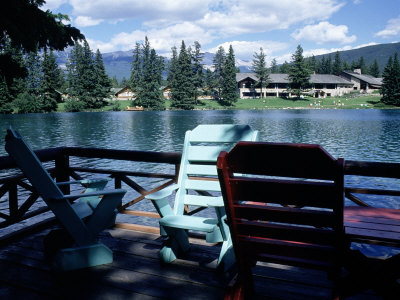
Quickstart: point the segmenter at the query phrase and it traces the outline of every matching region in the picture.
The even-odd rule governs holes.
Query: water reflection
[[[248,124],[260,132],[261,140],[277,142],[300,142],[321,144],[336,157],[340,156],[352,160],[400,161],[400,110],[266,110],[264,111],[173,111],[151,112],[114,112],[92,113],[68,113],[9,115],[2,116],[0,120],[0,127],[4,134],[8,125],[12,125],[23,134],[34,149],[62,146],[77,146],[158,151],[181,151],[185,131],[193,128],[200,124],[225,123]],[[0,144],[0,155],[5,155],[3,138]]]
[[[155,151],[182,151],[185,132],[201,124],[247,124],[260,132],[260,139],[264,141],[279,142],[313,143],[320,144],[335,157],[343,157],[349,160],[360,160],[394,162],[400,162],[400,110],[271,110],[255,111],[172,111],[150,112],[112,112],[90,113],[61,113],[14,115],[1,115],[0,120],[0,135],[5,135],[6,128],[11,125],[21,132],[34,149],[64,146],[73,146]],[[92,159],[88,160],[73,158],[71,165],[83,165],[88,167],[107,168],[122,170],[148,170],[173,173],[173,166],[166,170],[166,165]],[[400,181],[392,182],[385,180],[372,181],[359,177],[350,177],[345,179],[348,185],[364,185],[368,187],[398,185]],[[392,197],[380,205],[400,208],[399,197]],[[157,184],[157,180],[150,181],[144,177],[137,182],[148,188]],[[137,209],[155,210],[149,203],[144,201],[137,204]],[[0,155],[6,155],[4,148],[4,139],[0,137]],[[138,196],[131,190],[124,199],[128,201]],[[6,209],[8,203],[4,197],[0,201],[0,209]],[[152,220],[144,224],[157,226],[157,220]],[[2,171],[0,176],[4,176],[9,172]],[[143,223],[143,218],[133,221]],[[369,202],[375,199],[364,199]]]

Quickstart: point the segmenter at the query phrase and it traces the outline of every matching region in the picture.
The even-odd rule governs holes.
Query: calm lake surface
[[[5,135],[6,128],[11,125],[21,133],[34,149],[63,146],[73,146],[156,151],[181,151],[185,132],[194,128],[199,124],[249,124],[253,129],[258,130],[262,141],[279,142],[314,143],[320,144],[335,157],[342,157],[349,160],[393,162],[400,163],[400,110],[374,110],[370,109],[350,110],[307,110],[213,111],[186,111],[132,112],[62,113],[13,115],[0,115],[1,135]],[[140,168],[141,164],[113,161],[77,161],[72,164],[132,170]],[[389,182],[382,180],[371,182],[367,179],[363,179],[362,184],[366,186],[383,186],[398,185],[400,182]],[[400,200],[392,197],[379,205],[386,207],[400,208]],[[141,201],[135,209],[154,210],[148,202]],[[360,179],[346,178],[346,185],[360,184]],[[6,155],[3,138],[0,138],[0,155]],[[147,179],[139,179],[138,182],[148,187]],[[153,165],[152,170],[161,170],[165,166]],[[7,204],[6,199],[0,199],[0,208]],[[146,222],[142,218],[134,222]],[[128,200],[134,198],[127,194]],[[366,199],[366,201],[373,201],[376,199]]]
[[[193,128],[200,124],[216,124],[220,123],[233,124],[247,124],[260,132],[260,137],[262,141],[281,142],[314,143],[320,144],[335,157],[343,157],[349,160],[359,160],[400,162],[400,110],[313,110],[274,110],[252,111],[173,111],[151,112],[115,112],[30,114],[22,115],[1,115],[0,120],[0,127],[4,135],[7,127],[11,125],[22,134],[34,149],[62,146],[76,146],[159,151],[181,151],[185,131]],[[6,155],[4,148],[4,141],[1,137],[0,148],[0,155]]]

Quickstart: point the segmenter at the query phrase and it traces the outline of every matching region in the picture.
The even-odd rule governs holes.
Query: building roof
[[[321,83],[334,84],[338,84],[353,85],[353,83],[339,76],[328,74],[312,74],[310,80],[310,82],[314,83],[318,83],[323,84]]]
[[[351,82],[341,77],[335,75],[323,74],[312,74],[310,80],[311,83],[320,84],[339,84],[354,85]],[[278,73],[272,73],[274,74],[269,74],[270,82],[273,83],[289,83],[288,74]],[[236,73],[236,81],[239,82],[247,78],[257,81],[258,77],[255,73]]]
[[[119,94],[127,90],[129,91],[129,90],[133,92],[129,86],[126,86],[122,88],[112,88],[111,90],[114,94],[115,95]]]
[[[381,78],[377,78],[370,75],[360,74],[355,72],[349,71],[343,71],[343,73],[344,73],[360,80],[372,85],[378,85],[378,86],[382,85],[382,80]]]

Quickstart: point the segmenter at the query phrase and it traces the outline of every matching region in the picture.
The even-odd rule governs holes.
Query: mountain
[[[358,61],[362,55],[368,67],[374,60],[376,57],[381,70],[386,66],[389,56],[393,56],[396,51],[400,54],[400,43],[392,43],[390,44],[382,44],[364,47],[356,49],[339,52],[342,60],[344,60],[350,63],[353,61]],[[118,51],[103,54],[103,61],[107,74],[111,77],[116,76],[119,81],[124,77],[129,79],[131,71],[132,50],[127,51]],[[251,72],[252,62],[253,61],[236,59],[236,65],[242,73]],[[62,67],[64,67],[68,60],[69,54],[69,50],[55,53],[58,64]],[[212,63],[214,55],[213,53],[205,52],[204,54],[203,63],[205,68],[212,68]],[[324,55],[326,58],[328,54],[315,56],[317,59],[321,59]],[[334,52],[330,54],[333,60],[335,54]]]
[[[358,61],[362,55],[363,56],[366,64],[368,66],[373,63],[376,58],[382,72],[388,61],[389,57],[395,55],[393,54],[397,52],[400,56],[400,41],[399,43],[381,44],[369,46],[364,47],[356,49],[344,51],[339,51],[341,59],[350,63],[353,61]],[[320,55],[314,57],[318,60],[324,56],[326,57],[330,54]],[[332,60],[334,59],[335,52],[330,53]]]

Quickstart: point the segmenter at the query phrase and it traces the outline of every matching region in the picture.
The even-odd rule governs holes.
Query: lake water
[[[200,124],[226,123],[247,124],[260,132],[260,137],[262,141],[281,142],[314,143],[320,144],[335,157],[343,157],[349,160],[359,160],[400,162],[400,110],[313,110],[302,110],[225,111],[173,111],[151,112],[107,112],[85,113],[65,113],[10,115],[1,115],[0,120],[0,128],[4,134],[7,127],[11,125],[22,134],[34,149],[62,146],[75,146],[160,151],[181,151],[185,131],[193,128]],[[0,138],[0,155],[6,155],[4,148],[4,139]]]
[[[34,149],[63,146],[73,146],[156,151],[181,151],[185,131],[194,128],[199,124],[249,124],[253,129],[258,130],[262,141],[279,142],[313,143],[320,144],[335,157],[341,157],[350,160],[393,162],[400,163],[400,110],[373,110],[369,109],[351,110],[317,110],[308,109],[302,110],[216,111],[110,112],[82,113],[61,113],[14,115],[1,115],[0,120],[0,134],[5,135],[6,128],[11,125],[22,134]],[[101,166],[124,169],[138,168],[138,164],[122,162],[102,161]],[[391,198],[381,206],[400,208],[400,199]],[[399,184],[385,181],[375,182],[364,181],[366,186],[373,185],[377,186]],[[0,138],[0,155],[6,155],[4,148],[4,139]],[[149,204],[142,201],[137,209],[152,209]],[[348,178],[346,184],[359,183],[359,179]],[[97,164],[94,160],[83,164],[92,165]],[[146,186],[146,178],[139,182]],[[155,170],[161,166],[152,166]]]

